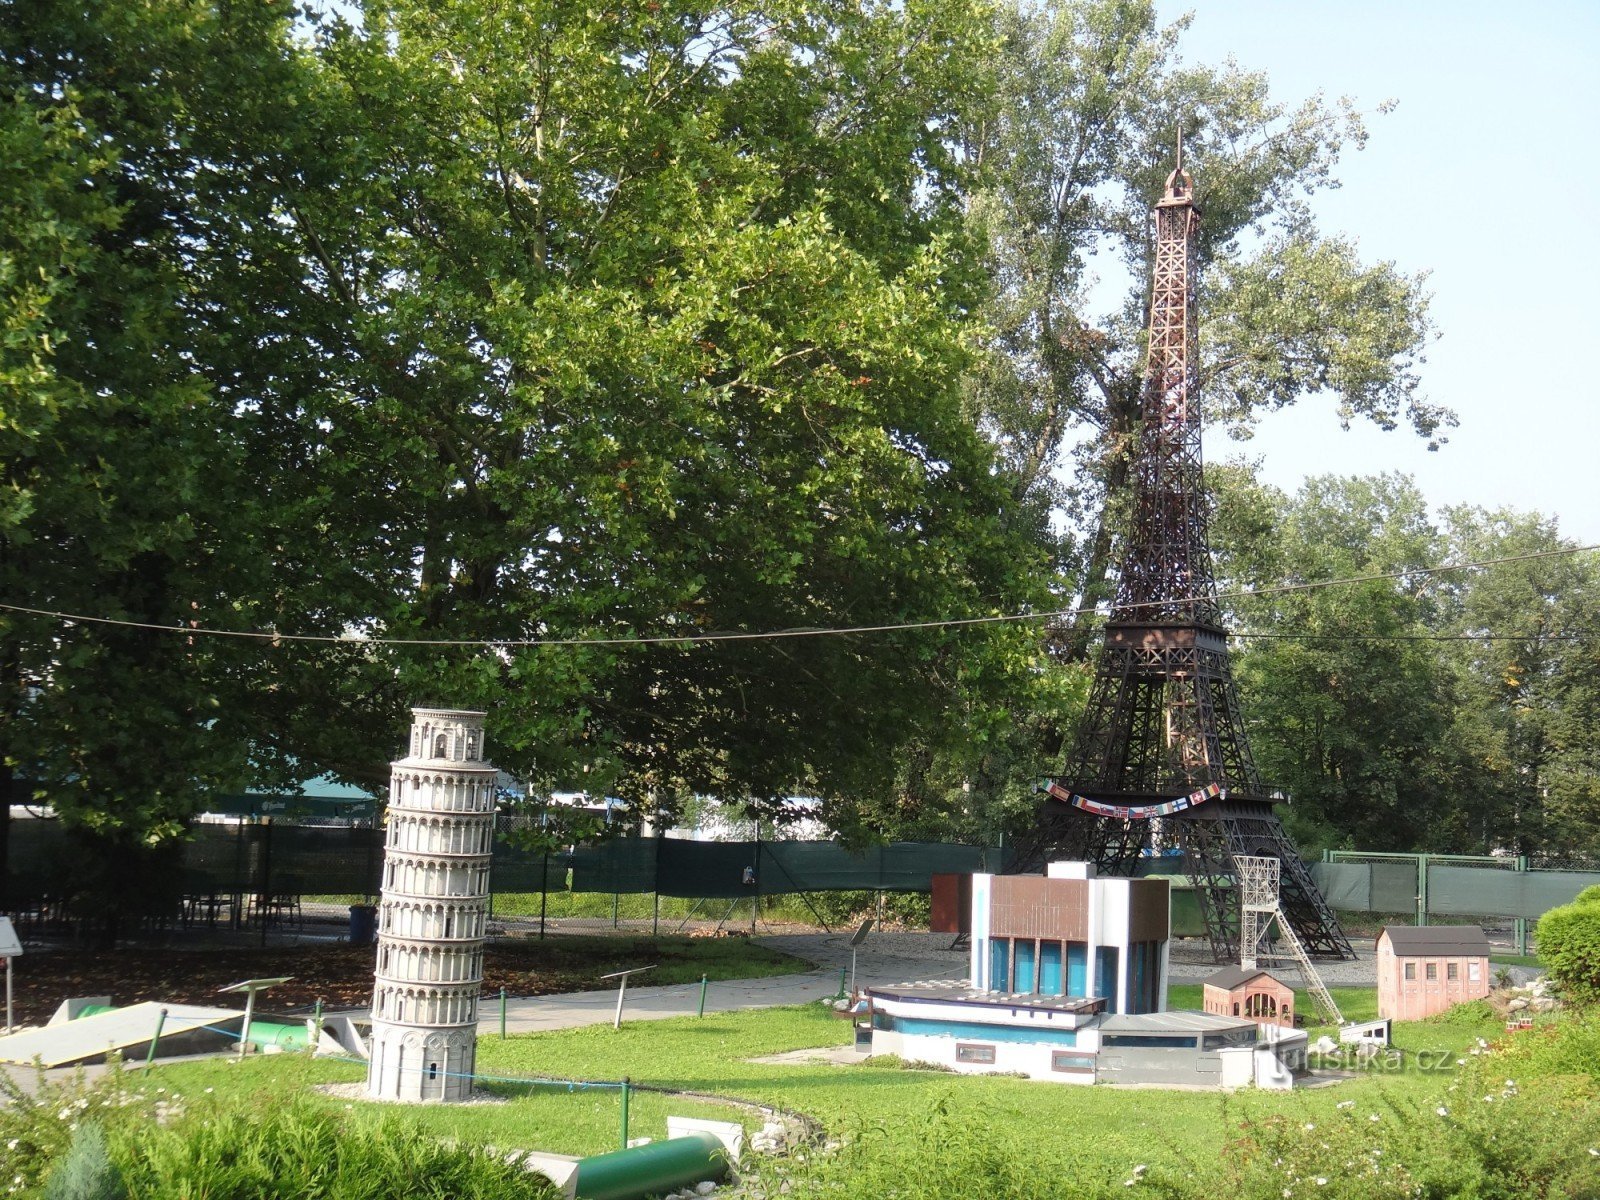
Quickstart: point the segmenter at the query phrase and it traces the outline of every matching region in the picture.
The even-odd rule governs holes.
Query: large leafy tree
[[[1600,850],[1594,819],[1600,812],[1600,774],[1594,749],[1597,729],[1593,681],[1596,650],[1595,620],[1600,611],[1600,575],[1593,555],[1570,554],[1574,543],[1560,535],[1555,520],[1532,514],[1458,506],[1443,512],[1443,531],[1450,561],[1493,561],[1483,570],[1447,578],[1443,591],[1442,629],[1458,640],[1446,645],[1461,699],[1451,736],[1466,755],[1465,778],[1447,823],[1457,844],[1480,853],[1498,849],[1559,861],[1567,855],[1594,857]]]
[[[6,509],[0,521],[0,587],[8,604],[144,624],[338,631],[304,525],[304,479],[275,480],[274,464],[255,452],[280,441],[263,409],[274,373],[249,344],[286,306],[272,198],[258,183],[262,163],[286,158],[282,116],[304,97],[288,35],[292,14],[286,6],[213,7],[176,1],[151,5],[12,5],[0,36],[0,129],[13,170],[0,185],[0,298],[10,327],[3,348]],[[42,798],[84,838],[75,878],[85,890],[117,899],[105,912],[130,915],[150,889],[145,856],[172,841],[203,796],[221,786],[286,781],[294,769],[278,736],[301,709],[312,675],[348,656],[340,652],[271,648],[9,611],[0,626],[7,689],[0,714],[5,801]],[[246,281],[277,269],[275,299],[240,304]],[[308,730],[340,730],[341,722],[304,722]]]
[[[1456,697],[1437,644],[1426,640],[1438,622],[1437,602],[1430,576],[1339,581],[1425,569],[1439,563],[1440,540],[1423,499],[1410,480],[1394,476],[1312,479],[1293,497],[1252,483],[1240,468],[1211,470],[1219,498],[1218,559],[1226,588],[1262,587],[1262,594],[1230,600],[1243,649],[1235,661],[1252,745],[1264,778],[1291,797],[1284,819],[1302,843],[1313,846],[1444,850],[1449,846],[1443,820],[1454,801],[1460,754],[1449,738]]]
[[[1218,503],[1214,530],[1225,588],[1260,590],[1230,599],[1238,635],[1236,660],[1252,741],[1264,775],[1294,797],[1286,819],[1309,845],[1383,850],[1530,854],[1552,862],[1595,854],[1596,726],[1593,680],[1597,578],[1594,556],[1581,554],[1548,517],[1461,506],[1432,518],[1414,484],[1402,477],[1314,478],[1293,496],[1256,483],[1245,468],[1227,465],[1208,472]]]
[[[1038,5],[1019,1],[999,10],[999,111],[964,129],[967,152],[989,171],[990,185],[971,201],[972,225],[986,241],[996,291],[983,313],[992,333],[970,391],[974,411],[998,443],[1027,503],[1066,516],[1058,551],[1067,586],[1090,603],[1103,599],[1138,423],[1151,233],[1148,211],[1172,165],[1180,129],[1201,209],[1201,383],[1209,417],[1245,437],[1259,415],[1319,393],[1335,396],[1343,420],[1368,419],[1387,429],[1403,424],[1435,442],[1454,417],[1421,397],[1415,370],[1431,332],[1422,280],[1388,263],[1363,263],[1352,244],[1317,228],[1308,198],[1332,184],[1341,153],[1366,139],[1362,116],[1348,103],[1314,98],[1294,107],[1273,100],[1266,76],[1237,66],[1185,65],[1176,54],[1185,21],[1162,27],[1149,0],[1070,0]],[[1109,312],[1097,312],[1109,285],[1124,275],[1129,285]],[[1062,643],[1071,657],[1085,652],[1087,631],[1083,623]]]
[[[997,698],[1032,664],[1028,635],[1007,625],[693,644],[628,644],[635,638],[912,622],[1017,611],[1037,594],[1036,531],[1018,523],[990,450],[963,414],[958,382],[973,358],[964,321],[982,286],[960,214],[967,168],[945,132],[986,96],[986,26],[969,3],[655,4],[576,14],[565,4],[376,3],[338,15],[169,0],[13,10],[4,32],[5,136],[40,170],[6,188],[6,374],[23,392],[7,413],[6,599],[40,609],[341,639],[325,645],[235,640],[8,617],[6,654],[23,666],[6,712],[4,756],[69,819],[114,848],[162,842],[217,784],[330,767],[349,779],[377,778],[408,699],[489,706],[502,766],[668,808],[694,790],[770,800],[801,789],[825,797],[841,827],[856,821],[849,800],[893,779],[898,748],[993,729]]]
[[[340,146],[357,157],[353,176],[295,216],[325,302],[348,310],[349,403],[328,417],[335,432],[381,450],[372,484],[392,499],[384,516],[417,579],[370,627],[388,633],[590,640],[900,622],[1003,611],[1028,602],[1034,565],[986,447],[963,417],[956,383],[970,359],[960,319],[979,283],[960,228],[961,165],[941,131],[982,90],[983,27],[967,4],[646,5],[575,21],[563,5],[369,5],[361,28],[329,27],[317,55],[345,107]],[[637,647],[598,644],[404,656],[403,679],[497,708],[497,731],[508,765],[666,807],[693,790],[773,799],[798,789],[841,800],[890,778],[896,748],[909,736],[948,737],[952,696],[984,696],[1027,655],[1012,631],[974,629]]]

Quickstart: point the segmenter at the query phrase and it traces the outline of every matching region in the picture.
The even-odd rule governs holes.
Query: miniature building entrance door
[[[1272,1020],[1277,1018],[1277,1002],[1273,996],[1263,993],[1252,993],[1246,997],[1244,1008],[1246,1016],[1259,1020]]]
[[[995,937],[991,942],[991,954],[989,988],[999,991],[1010,991],[1009,950],[1009,939]]]

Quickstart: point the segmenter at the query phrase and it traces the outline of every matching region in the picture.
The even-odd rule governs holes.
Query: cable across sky
[[[0,611],[54,619],[66,623],[93,624],[196,637],[220,637],[278,643],[472,648],[611,647],[696,644],[862,635],[994,624],[1057,620],[1092,613],[1092,606],[1032,612],[833,627],[803,627],[756,631],[736,631],[693,634],[606,637],[495,638],[415,638],[372,636],[356,633],[337,635],[287,633],[269,630],[230,630],[192,624],[171,625],[43,609],[0,602]],[[1430,576],[1600,550],[1600,543],[1477,560],[1320,580],[1292,582],[1220,593],[1216,599],[1223,601],[1314,591],[1356,584]],[[1537,636],[1561,640],[1584,640],[1591,633],[1563,633],[1553,635],[1345,635],[1238,633],[1240,638],[1281,638],[1369,640],[1530,640]]]

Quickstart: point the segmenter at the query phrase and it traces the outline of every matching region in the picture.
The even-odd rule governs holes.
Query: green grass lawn
[[[1466,1055],[1478,1038],[1502,1032],[1485,1006],[1472,1007],[1443,1020],[1397,1025],[1395,1042],[1408,1052],[1427,1050],[1444,1070],[1422,1071],[1413,1052],[1399,1070],[1375,1072],[1336,1086],[1287,1094],[1248,1090],[1225,1096],[1214,1092],[1074,1086],[863,1065],[780,1065],[752,1063],[749,1059],[794,1049],[845,1044],[851,1029],[819,1005],[626,1024],[619,1032],[605,1025],[479,1041],[478,1070],[492,1079],[543,1077],[619,1080],[734,1097],[805,1112],[847,1139],[897,1138],[936,1111],[945,1123],[1013,1148],[1030,1170],[1070,1174],[1087,1192],[1118,1187],[1138,1163],[1177,1169],[1215,1153],[1246,1122],[1282,1113],[1309,1124],[1332,1118],[1342,1101],[1381,1116],[1393,1101],[1430,1096],[1446,1087],[1455,1058]],[[487,1090],[510,1099],[505,1104],[401,1109],[401,1118],[445,1136],[578,1155],[613,1150],[619,1141],[619,1098],[616,1089],[590,1090],[491,1082]],[[362,1079],[361,1065],[274,1055],[235,1065],[215,1061],[167,1066],[153,1072],[149,1081],[202,1103],[235,1102],[274,1104],[314,1083]],[[759,1117],[706,1102],[634,1092],[631,1105],[631,1134],[661,1137],[669,1113],[759,1122]],[[1375,1015],[1375,992],[1370,989],[1333,990],[1348,1019]],[[1199,1006],[1199,985],[1173,987],[1172,1006]],[[358,1116],[396,1109],[331,1098],[328,1104],[349,1105]]]

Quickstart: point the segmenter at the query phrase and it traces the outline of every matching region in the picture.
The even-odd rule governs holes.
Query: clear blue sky
[[[1363,425],[1341,434],[1330,401],[1312,400],[1269,418],[1243,452],[1261,456],[1264,478],[1292,490],[1307,473],[1409,472],[1434,504],[1463,503],[1534,510],[1558,517],[1562,532],[1587,544],[1600,543],[1600,0],[1535,0],[1531,3],[1425,0],[1195,0],[1188,4],[1159,1],[1164,20],[1194,12],[1182,49],[1189,63],[1219,62],[1230,54],[1244,67],[1266,71],[1279,98],[1295,102],[1315,92],[1353,96],[1365,110],[1390,97],[1400,102],[1394,113],[1370,117],[1368,149],[1347,155],[1339,172],[1345,186],[1316,200],[1324,228],[1356,237],[1367,259],[1392,259],[1405,271],[1430,270],[1434,319],[1441,333],[1422,369],[1424,391],[1461,417],[1446,446],[1431,454],[1414,434]],[[1213,433],[1207,456],[1220,459],[1242,452],[1240,445]]]

